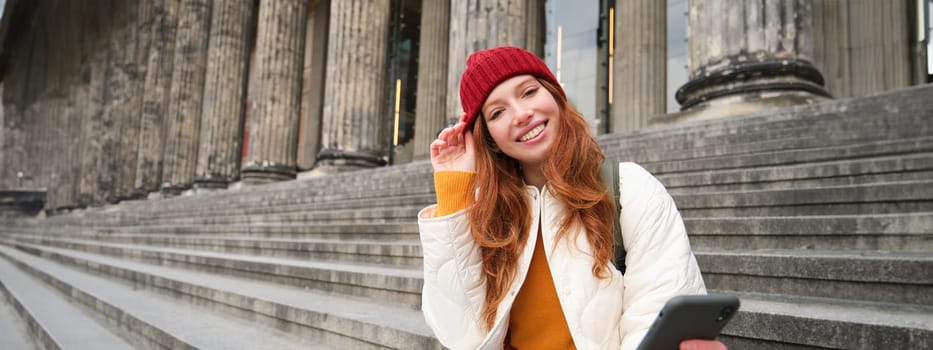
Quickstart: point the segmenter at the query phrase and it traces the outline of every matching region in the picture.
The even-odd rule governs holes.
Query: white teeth
[[[545,125],[541,124],[530,131],[521,137],[520,140],[522,142],[529,140],[537,136],[545,129]]]

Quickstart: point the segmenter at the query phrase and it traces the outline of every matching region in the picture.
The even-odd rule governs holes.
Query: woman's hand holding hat
[[[430,157],[433,168],[435,172],[442,171],[462,171],[475,172],[476,168],[475,147],[474,149],[472,131],[466,129],[467,125],[461,121],[451,127],[446,127],[430,145]]]

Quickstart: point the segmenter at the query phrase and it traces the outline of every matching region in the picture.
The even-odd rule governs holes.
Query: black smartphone
[[[708,295],[682,295],[671,298],[664,306],[653,323],[645,337],[639,346],[637,350],[677,350],[681,341],[691,339],[715,339],[723,328],[739,309],[740,302],[737,296],[722,294],[710,294]]]

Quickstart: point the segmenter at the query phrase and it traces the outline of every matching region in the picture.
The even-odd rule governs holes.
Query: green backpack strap
[[[603,179],[610,196],[616,205],[617,209],[612,218],[613,222],[612,226],[614,239],[614,263],[617,269],[624,275],[626,268],[625,261],[626,253],[622,238],[619,215],[621,208],[619,183],[620,179],[619,172],[619,163],[607,159],[603,162],[602,167]]]

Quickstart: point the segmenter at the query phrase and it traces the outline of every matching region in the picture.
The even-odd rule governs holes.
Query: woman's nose
[[[514,117],[513,122],[519,125],[526,123],[530,120],[534,113],[532,109],[525,106],[519,105],[516,106],[516,112]]]

